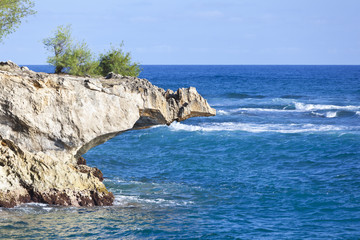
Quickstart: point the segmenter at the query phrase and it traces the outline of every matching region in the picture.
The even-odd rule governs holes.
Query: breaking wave
[[[347,106],[329,105],[317,104],[307,104],[299,102],[294,102],[295,107],[297,110],[308,111],[327,110],[344,110],[353,111],[360,110],[360,106],[355,106],[351,105]]]
[[[351,117],[359,114],[356,113],[358,112],[348,111],[335,111],[317,112],[314,111],[310,113],[315,116],[327,118],[344,117]]]
[[[205,132],[220,131],[242,131],[254,133],[272,132],[283,133],[293,133],[316,132],[321,132],[344,131],[359,131],[360,127],[355,127],[328,125],[306,124],[266,124],[244,123],[237,123],[231,122],[219,123],[205,124],[197,126],[193,125],[189,125],[175,122],[170,125],[170,129],[174,131],[201,131]]]
[[[188,205],[194,203],[192,201],[178,200],[169,200],[161,198],[151,199],[142,198],[138,196],[137,196],[116,195],[115,198],[114,202],[114,206],[127,207],[138,207],[140,208],[145,207],[151,205],[155,205],[161,207],[183,206]]]
[[[342,117],[350,117],[356,115],[360,115],[360,106],[349,105],[347,106],[332,105],[318,104],[307,104],[299,102],[295,102],[285,105],[255,105],[245,106],[228,110],[218,110],[218,115],[230,115],[248,112],[253,113],[309,113],[314,116],[321,117],[329,118]]]

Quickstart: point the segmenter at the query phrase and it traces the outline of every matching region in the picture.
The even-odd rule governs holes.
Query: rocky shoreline
[[[103,178],[101,171],[86,165],[86,160],[80,157],[90,149],[125,131],[146,128],[156,125],[169,124],[174,121],[182,121],[191,117],[214,116],[217,112],[210,107],[205,99],[198,94],[195,88],[179,89],[175,92],[158,88],[145,79],[127,77],[115,74],[110,74],[105,78],[78,77],[66,75],[59,75],[33,72],[25,67],[21,68],[12,62],[0,62],[0,153],[0,207],[13,207],[20,204],[30,202],[37,202],[68,206],[96,206],[111,205],[114,200],[113,194],[107,190],[102,182]]]

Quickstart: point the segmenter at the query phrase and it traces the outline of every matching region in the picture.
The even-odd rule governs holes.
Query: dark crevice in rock
[[[75,155],[76,160],[77,159],[91,149],[99,145],[104,143],[114,137],[126,131],[122,131],[118,132],[110,133],[99,136],[95,138],[89,142],[85,144],[79,149]]]
[[[140,109],[139,112],[140,116],[141,116],[135,124],[134,123],[133,129],[141,129],[146,128],[157,125],[167,124],[167,122],[165,118],[159,110],[155,109]]]
[[[29,132],[29,128],[27,123],[22,120],[17,116],[13,115],[10,110],[12,104],[10,102],[6,101],[4,101],[4,102],[0,104],[1,108],[4,113],[3,120],[1,120],[1,123],[6,125],[10,127],[15,131],[18,132],[22,132],[28,134]]]
[[[2,196],[2,193],[0,193],[0,207],[11,208],[12,208],[20,204],[25,203],[31,202],[31,198],[29,194],[28,194],[17,196],[14,194],[9,192],[8,191],[7,196]]]
[[[80,165],[86,165],[87,163],[86,164],[86,159],[81,156],[77,158],[77,164]]]
[[[99,194],[99,193],[94,191],[90,191],[91,195],[92,198],[94,202],[94,206],[111,206],[113,204],[114,200],[114,196],[111,192],[104,194]]]
[[[18,199],[17,198],[18,202],[13,201],[2,204],[0,201],[0,206],[9,207],[13,207],[20,203],[36,202],[54,205],[70,206],[74,205],[83,206],[111,206],[114,200],[114,195],[110,192],[102,192],[90,190],[90,191],[85,190],[76,192],[70,189],[67,191],[63,190],[61,191],[56,189],[52,189],[46,192],[41,192],[35,191],[32,189],[28,189],[29,195],[24,197],[23,199]],[[72,200],[70,195],[76,196]]]
[[[97,178],[102,182],[104,179],[103,174],[98,168],[94,167],[92,167],[84,165],[79,165],[75,167],[77,168],[79,172],[83,173],[90,174]]]
[[[92,174],[96,177],[97,177],[102,183],[104,179],[103,174],[98,168],[94,167],[93,170]]]

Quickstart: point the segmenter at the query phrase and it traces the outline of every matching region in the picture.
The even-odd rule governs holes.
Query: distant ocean
[[[153,84],[166,89],[194,86],[218,112],[216,117],[190,119],[170,126],[159,126],[144,130],[127,132],[91,150],[84,155],[89,165],[98,167],[104,173],[106,186],[116,195],[115,206],[84,208],[49,206],[44,204],[27,204],[11,209],[0,209],[0,238],[55,239],[75,238],[98,239],[360,239],[360,66],[143,66],[141,77],[149,79]],[[49,66],[28,66],[37,71],[53,71]]]

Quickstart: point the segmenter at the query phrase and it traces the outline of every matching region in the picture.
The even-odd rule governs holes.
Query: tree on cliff
[[[0,42],[9,34],[15,31],[15,30],[20,24],[23,18],[29,15],[32,15],[36,13],[36,12],[37,11],[33,10],[34,4],[32,1],[28,0],[0,0]]]
[[[69,25],[67,26],[59,26],[55,32],[54,36],[44,39],[43,42],[47,50],[48,50],[52,53],[47,62],[54,66],[55,66],[55,73],[60,73],[65,72],[74,75],[101,75],[105,76],[110,72],[128,76],[138,76],[141,70],[138,63],[132,63],[130,53],[127,53],[122,50],[123,42],[118,48],[112,47],[109,51],[104,54],[100,54],[98,60],[94,60],[93,55],[85,42],[73,44],[71,33],[71,29]]]
[[[46,48],[51,52],[53,52],[53,56],[49,56],[47,62],[55,66],[56,67],[55,72],[56,73],[61,73],[65,67],[65,60],[64,56],[66,55],[70,48],[72,40],[71,39],[71,34],[70,25],[66,26],[59,26],[55,32],[53,37],[50,37],[43,40],[43,42]]]
[[[100,54],[99,66],[102,75],[105,76],[110,72],[112,72],[123,75],[128,76],[133,76],[137,77],[140,73],[141,69],[138,63],[132,63],[131,61],[131,57],[129,52],[125,53],[122,49],[123,43],[121,43],[120,47],[116,48],[112,46],[110,50],[104,54]]]
[[[97,67],[92,58],[92,54],[86,43],[78,43],[73,46],[73,41],[71,35],[71,26],[69,25],[67,26],[59,26],[55,32],[53,37],[50,37],[43,40],[45,46],[53,55],[48,57],[47,62],[54,66],[55,66],[55,73],[66,72],[73,75],[78,75],[91,74],[95,72]]]
[[[70,48],[65,56],[65,62],[67,70],[68,73],[72,75],[98,75],[98,65],[97,61],[93,60],[93,55],[85,42],[83,42],[75,45]]]

